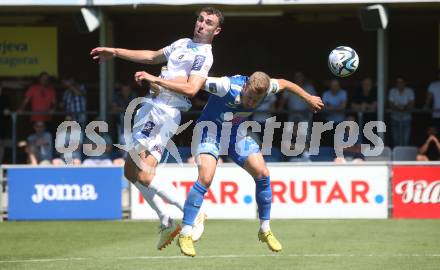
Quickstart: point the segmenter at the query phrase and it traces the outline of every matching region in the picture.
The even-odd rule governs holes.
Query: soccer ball
[[[331,51],[328,60],[328,64],[329,68],[333,74],[339,77],[344,77],[348,76],[352,74],[357,70],[359,63],[359,58],[356,52],[352,48],[345,46],[340,46]]]

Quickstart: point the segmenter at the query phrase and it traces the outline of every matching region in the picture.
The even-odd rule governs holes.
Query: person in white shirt
[[[432,114],[433,125],[440,127],[440,68],[438,71],[438,80],[434,81],[429,84],[427,94],[426,96],[425,109],[431,108],[430,107],[432,101],[432,109],[435,110]]]
[[[300,134],[307,137],[307,140],[309,140],[309,135],[311,128],[311,123],[313,115],[309,110],[308,105],[304,101],[304,100],[295,95],[291,93],[287,91],[283,93],[281,100],[280,108],[286,107],[289,112],[288,117],[288,121],[295,122],[295,123],[302,122],[307,122],[310,124],[306,130],[299,130]],[[303,72],[299,71],[294,73],[294,78],[293,82],[302,87],[305,91],[311,95],[316,95],[316,91],[314,87],[311,83],[307,82]]]
[[[390,89],[388,99],[390,107],[393,111],[391,115],[393,146],[402,145],[404,146],[409,144],[409,140],[411,131],[411,112],[408,111],[414,107],[414,90],[410,88],[406,87],[406,81],[402,78],[396,78],[396,87]]]
[[[170,183],[165,183],[159,180],[155,181],[155,171],[167,144],[176,131],[181,119],[180,111],[186,111],[190,109],[191,105],[190,101],[183,95],[175,93],[168,90],[184,90],[196,94],[199,89],[203,87],[213,62],[211,44],[215,36],[220,33],[224,15],[216,8],[207,7],[202,9],[199,13],[195,26],[192,39],[187,38],[179,39],[170,45],[158,50],[132,50],[102,47],[94,48],[90,53],[95,60],[104,61],[116,57],[134,62],[146,64],[161,64],[166,63],[166,67],[162,69],[160,77],[167,80],[164,84],[159,84],[161,91],[158,96],[148,97],[146,103],[137,111],[134,122],[133,139],[135,150],[139,157],[133,158],[128,155],[124,168],[124,176],[138,188],[146,200],[157,213],[161,222],[161,233],[157,248],[160,250],[172,242],[182,228],[172,220],[167,213],[163,201],[156,194],[183,211],[184,203],[184,198],[179,195],[175,187]],[[198,232],[192,236],[194,240],[199,239],[203,230],[203,217],[200,224],[195,224],[194,230]]]
[[[337,124],[345,120],[345,115],[344,111],[346,107],[347,103],[347,94],[346,90],[342,89],[338,80],[334,78],[330,83],[330,89],[324,92],[322,98],[326,108],[329,112],[325,116],[326,121],[333,121]]]
[[[300,122],[309,121],[312,115],[309,110],[308,105],[300,98],[296,95],[294,95],[289,92],[284,92],[282,98],[281,102],[281,106],[287,105],[287,110],[292,111],[288,116],[288,120],[294,122]],[[306,81],[303,72],[297,71],[299,72],[295,72],[293,82],[302,87],[305,91],[311,95],[316,95],[316,91],[313,85]]]

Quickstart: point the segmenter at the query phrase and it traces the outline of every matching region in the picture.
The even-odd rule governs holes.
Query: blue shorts
[[[231,134],[229,142],[225,144],[221,144],[220,138],[221,128],[217,125],[217,132],[210,132],[207,128],[203,129],[200,143],[198,144],[197,151],[196,155],[205,154],[209,154],[213,156],[218,159],[220,154],[226,154],[237,164],[243,168],[248,156],[260,152],[260,148],[253,138],[245,134],[243,135],[237,134],[237,130],[233,128]]]

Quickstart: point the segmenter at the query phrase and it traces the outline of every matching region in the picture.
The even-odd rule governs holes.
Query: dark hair
[[[48,82],[52,81],[51,80],[51,78],[48,72],[44,71],[42,72],[41,72],[35,80],[36,84],[37,82],[38,84],[43,76],[47,76],[48,78]]]
[[[224,17],[222,13],[219,9],[212,7],[205,7],[200,10],[199,15],[201,12],[205,12],[209,15],[213,14],[217,16],[219,20],[219,26],[223,26],[222,25],[224,22]]]
[[[43,71],[39,74],[38,78],[40,78],[44,76],[51,76],[47,73],[49,72]]]

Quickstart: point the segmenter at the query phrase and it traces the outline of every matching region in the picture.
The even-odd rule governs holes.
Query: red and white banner
[[[393,218],[440,218],[440,166],[393,166],[393,173],[392,183],[393,191],[392,198],[393,204]]]
[[[314,165],[312,166],[283,166],[270,168],[272,184],[273,200],[271,215],[274,218],[387,218],[388,214],[388,184],[389,174],[386,166],[382,165],[338,165],[324,166]]]
[[[250,175],[240,167],[231,164],[223,167],[218,167],[212,184],[206,195],[202,208],[206,213],[209,219],[256,219],[255,186],[254,181]],[[177,188],[184,199],[197,178],[198,174],[197,167],[188,165],[183,166],[173,165],[160,166],[156,171],[156,178],[161,181],[168,181],[173,183]],[[143,199],[137,188],[131,185],[131,206],[133,219],[156,219],[157,215]],[[173,218],[183,218],[183,213],[176,207],[171,205],[167,205],[169,212]]]

